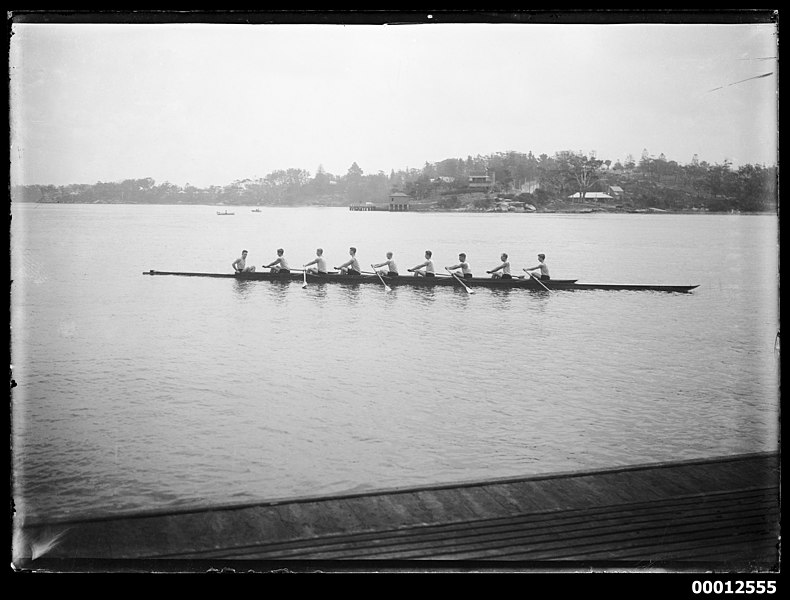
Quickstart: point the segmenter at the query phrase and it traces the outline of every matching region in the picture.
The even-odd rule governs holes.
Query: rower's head
[[[506,253],[502,253],[501,255],[501,259],[503,262],[507,260],[508,256],[508,254]]]
[[[281,248],[277,249],[277,254],[278,256],[282,256],[284,252],[285,251]]]
[[[545,259],[545,254],[541,253],[542,254],[538,254],[538,258],[541,262],[542,261]]]
[[[391,252],[387,252],[386,255],[387,258],[390,259],[393,257],[393,253]]]
[[[241,252],[242,257],[246,257],[248,253],[248,251],[246,250],[242,250],[242,254]]]
[[[353,256],[354,255],[356,254],[357,250],[355,247],[350,247],[349,250],[349,254]]]
[[[425,257],[429,259],[432,255],[432,251],[428,250],[426,250],[425,253]]]
[[[320,256],[323,254],[323,250],[322,248],[318,248],[316,251],[316,253],[319,257]]]
[[[465,253],[461,253],[457,256],[459,256],[459,258],[462,262],[466,260],[466,255]]]

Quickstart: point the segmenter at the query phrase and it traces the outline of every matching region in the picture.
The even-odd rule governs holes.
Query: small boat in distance
[[[256,212],[258,213],[262,212],[260,209],[256,208],[257,209],[252,209],[251,212]]]
[[[234,212],[230,212],[226,210],[223,212],[219,211],[218,210],[216,214],[219,215],[232,215],[236,214]]]

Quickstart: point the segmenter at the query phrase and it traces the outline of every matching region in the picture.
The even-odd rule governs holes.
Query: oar
[[[530,275],[530,277],[540,284],[545,290],[550,292],[551,290],[546,286],[536,277],[530,272],[525,269],[522,269]]]
[[[308,271],[304,270],[303,271],[303,284],[302,288],[305,289],[307,288],[306,272]]]
[[[459,277],[452,272],[446,267],[445,266],[445,270],[460,283],[469,294],[474,294],[474,291],[465,284],[464,283]]]
[[[386,291],[390,293],[391,289],[384,280],[380,273],[376,271],[376,267],[372,264],[370,265],[372,269],[373,268],[374,271],[382,282],[384,286]]]

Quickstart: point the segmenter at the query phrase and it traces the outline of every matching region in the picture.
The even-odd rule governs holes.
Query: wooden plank
[[[675,531],[684,527],[699,528],[700,514],[680,516],[675,512],[666,514],[663,521],[656,521],[653,515],[643,515],[641,521],[633,520],[623,521],[611,516],[607,522],[579,518],[573,523],[550,523],[537,527],[533,524],[521,522],[501,522],[495,525],[474,522],[445,527],[418,528],[419,530],[392,532],[390,536],[379,535],[357,536],[341,536],[337,539],[319,541],[320,545],[262,550],[257,556],[277,557],[346,558],[349,550],[355,555],[369,557],[375,553],[381,555],[382,549],[390,553],[383,556],[403,558],[418,557],[442,547],[462,547],[472,543],[478,550],[487,544],[497,544],[506,548],[512,545],[509,540],[517,539],[522,543],[529,538],[534,543],[554,542],[559,539],[567,539],[570,534],[577,540],[593,537],[600,543],[600,530],[612,536],[619,530],[627,532],[634,529],[642,537],[654,530],[664,533],[668,522]],[[764,511],[757,505],[750,515],[740,513],[734,517],[723,514],[716,522],[716,526],[727,526],[734,518],[736,524],[753,515],[759,520],[765,520]],[[531,528],[526,536],[522,529],[525,525]],[[392,553],[397,546],[397,554]]]
[[[732,532],[708,527],[704,523],[674,529],[673,537],[661,536],[648,537],[645,533],[639,530],[613,532],[593,538],[586,536],[576,536],[535,544],[533,539],[525,541],[515,536],[505,541],[499,540],[496,544],[486,545],[480,544],[466,551],[413,553],[409,555],[379,555],[380,558],[404,558],[440,560],[479,560],[483,559],[544,561],[561,560],[598,560],[650,558],[660,557],[669,547],[676,546],[695,547],[708,549],[716,547],[724,542],[731,542],[734,536]],[[762,534],[756,534],[756,539],[762,538]]]
[[[440,489],[421,491],[414,493],[418,500],[431,516],[431,523],[444,522],[456,520],[467,520],[475,517],[476,515],[474,508],[469,506],[463,497],[454,490]]]

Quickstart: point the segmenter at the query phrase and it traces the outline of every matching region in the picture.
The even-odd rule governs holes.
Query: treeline
[[[449,158],[436,163],[427,163],[421,168],[365,174],[355,161],[342,177],[327,173],[320,165],[314,176],[302,169],[277,170],[262,178],[238,180],[224,186],[196,187],[189,184],[180,186],[167,182],[157,184],[152,178],[86,184],[17,186],[12,189],[12,200],[20,202],[75,203],[206,204],[279,206],[316,205],[339,206],[367,202],[386,203],[390,194],[399,190],[417,201],[443,207],[457,200],[458,196],[471,191],[470,176],[487,176],[485,188],[474,188],[491,196],[517,197],[538,206],[560,200],[566,201],[571,194],[580,193],[582,203],[589,192],[608,192],[613,187],[622,189],[616,201],[635,208],[652,207],[673,210],[699,209],[703,210],[756,212],[777,209],[777,172],[775,167],[748,164],[734,169],[730,163],[709,164],[694,157],[691,163],[683,165],[660,156],[652,157],[645,150],[638,162],[629,156],[624,162],[599,159],[593,155],[569,151],[558,152],[551,156],[511,151],[465,158]]]

